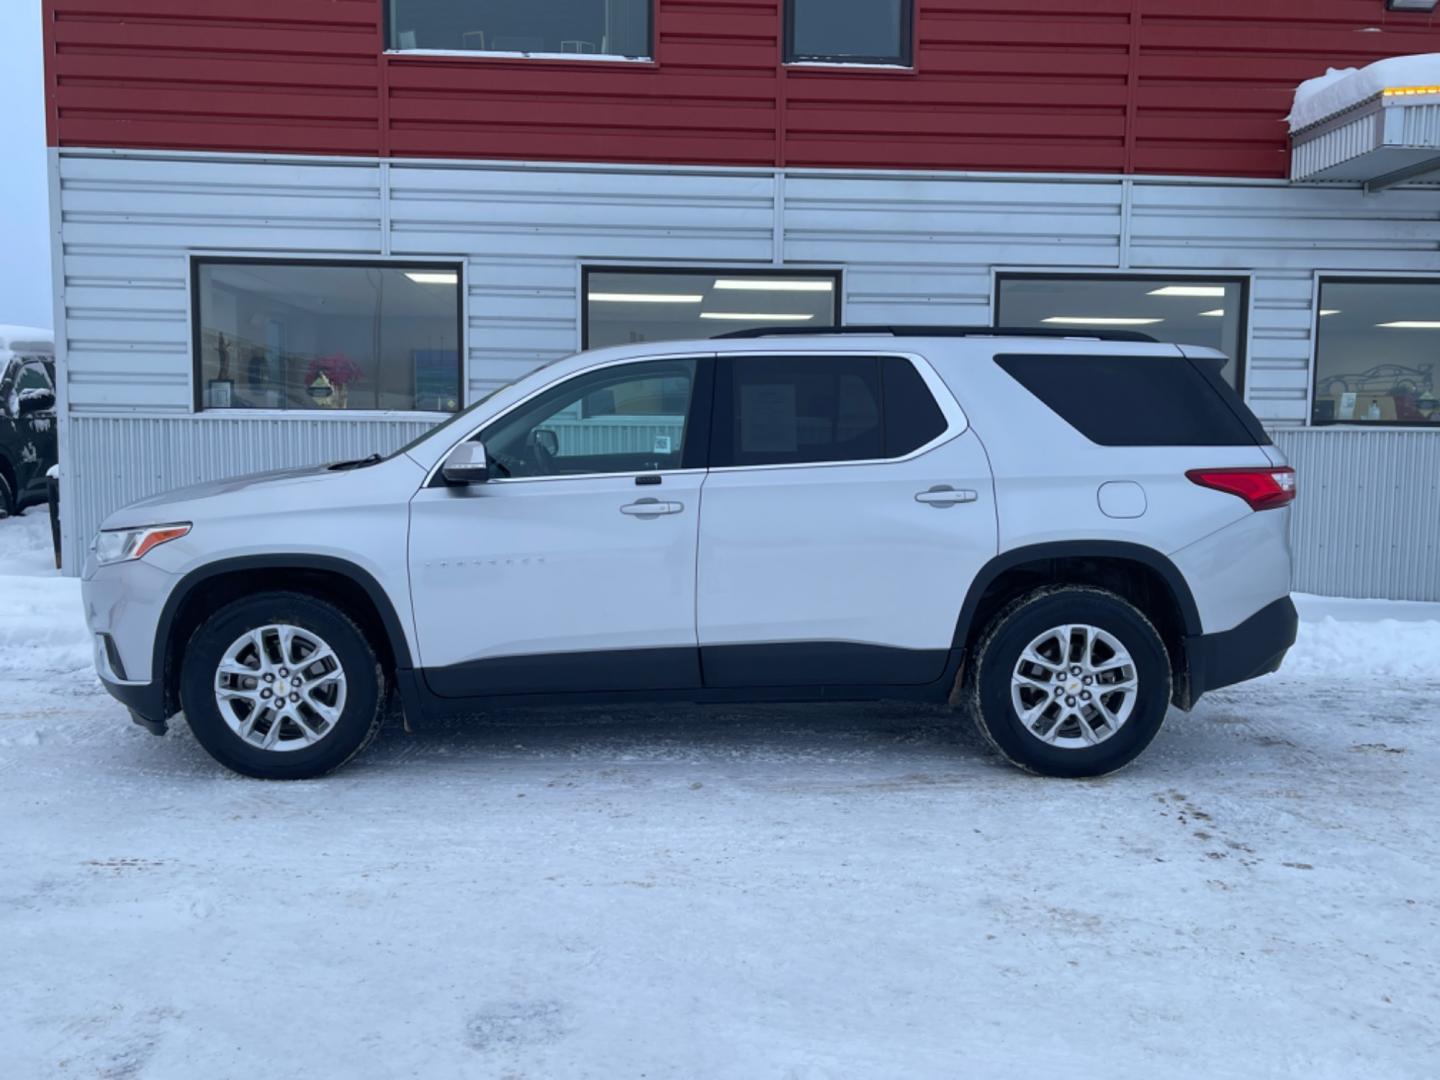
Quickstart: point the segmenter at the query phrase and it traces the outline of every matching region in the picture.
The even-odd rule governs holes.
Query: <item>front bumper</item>
[[[1290,597],[1285,596],[1266,606],[1231,630],[1213,634],[1190,636],[1186,641],[1187,678],[1188,690],[1183,706],[1189,708],[1206,692],[1249,680],[1278,670],[1286,654],[1297,638],[1298,613]]]
[[[115,682],[102,676],[101,681],[107,692],[129,710],[132,721],[154,734],[164,736],[168,728],[164,705],[162,687],[158,682],[146,683]]]

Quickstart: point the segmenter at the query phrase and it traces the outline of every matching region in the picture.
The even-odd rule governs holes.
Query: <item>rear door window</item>
[[[1103,446],[1252,446],[1270,441],[1249,409],[1219,373],[1218,364],[1178,355],[1172,356],[1104,356],[1065,354],[1004,354],[996,356],[996,363],[1024,387],[1090,441]]]

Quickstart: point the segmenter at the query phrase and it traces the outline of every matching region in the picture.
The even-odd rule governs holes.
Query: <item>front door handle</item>
[[[683,503],[672,501],[663,501],[653,498],[645,498],[621,507],[620,512],[626,515],[643,518],[651,518],[683,512],[684,507]]]
[[[978,493],[973,490],[958,490],[949,485],[936,485],[926,491],[915,494],[915,501],[937,508],[945,508],[960,504],[975,502],[978,498]]]

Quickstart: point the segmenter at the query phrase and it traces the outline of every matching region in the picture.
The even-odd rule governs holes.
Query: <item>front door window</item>
[[[480,434],[497,479],[513,479],[676,470],[685,466],[691,400],[695,387],[697,362],[692,359],[617,365],[576,376],[500,418]]]

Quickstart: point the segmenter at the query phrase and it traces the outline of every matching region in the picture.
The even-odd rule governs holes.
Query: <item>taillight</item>
[[[1264,510],[1286,506],[1294,500],[1296,493],[1296,473],[1292,467],[1273,467],[1253,468],[1236,468],[1197,469],[1186,471],[1187,478],[1198,485],[1228,493],[1244,499],[1254,511]]]

